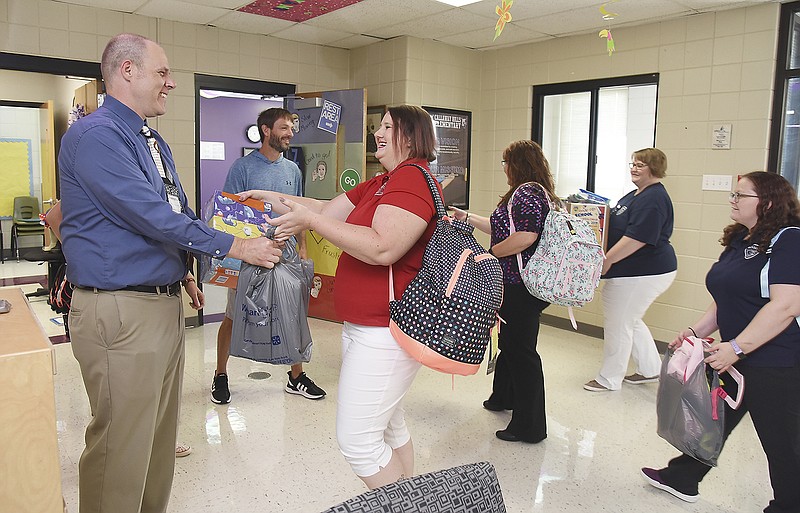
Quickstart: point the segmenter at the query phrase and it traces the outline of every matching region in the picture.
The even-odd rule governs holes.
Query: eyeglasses
[[[629,164],[629,168],[633,169],[634,168],[641,169],[648,166],[647,165],[647,164],[640,162],[630,162]]]
[[[500,161],[501,165],[501,166],[505,166],[507,162],[506,160],[502,160]]]
[[[758,198],[758,196],[756,195],[737,192],[731,192],[729,195],[729,200],[733,202],[734,203],[738,203],[741,197],[745,197]]]

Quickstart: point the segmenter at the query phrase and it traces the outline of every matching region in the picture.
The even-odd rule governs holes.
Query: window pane
[[[797,190],[799,182],[800,154],[800,119],[800,79],[795,78],[787,80],[786,95],[786,106],[782,126],[782,140],[781,147],[782,151],[779,171]]]
[[[561,197],[576,193],[578,189],[586,187],[587,171],[587,159],[589,144],[589,131],[591,94],[587,92],[546,96],[544,101],[542,147],[551,167],[556,186],[556,194]]]
[[[789,50],[789,69],[795,69],[800,68],[800,13],[795,12],[792,17],[792,27],[789,42],[790,47]]]
[[[629,191],[635,188],[631,182],[628,166],[631,154],[637,150],[653,146],[654,142],[655,115],[657,86],[652,84],[641,86],[628,86],[601,88],[598,95],[597,159],[595,177],[595,192],[611,199],[612,204]]]

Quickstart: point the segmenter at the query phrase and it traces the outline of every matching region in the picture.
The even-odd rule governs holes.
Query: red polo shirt
[[[387,174],[377,176],[359,185],[345,194],[355,207],[347,219],[348,223],[370,227],[377,207],[383,204],[396,206],[412,213],[429,223],[421,238],[392,266],[395,292],[395,297],[399,299],[407,286],[414,279],[422,264],[422,256],[435,228],[435,209],[432,197],[426,181],[420,170],[410,164],[417,164],[428,170],[428,163],[421,159],[409,159]],[[361,325],[387,327],[389,323],[388,267],[367,264],[343,252],[338,263],[334,293],[335,307],[338,316],[346,321]],[[437,187],[441,193],[441,188],[437,183]]]

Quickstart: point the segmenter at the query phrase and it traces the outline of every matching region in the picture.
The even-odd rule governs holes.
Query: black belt
[[[100,289],[93,287],[78,286],[77,288],[97,292],[107,292],[126,291],[147,293],[172,296],[176,296],[180,295],[181,289],[181,282],[178,281],[170,285],[162,286],[149,286],[145,285],[135,286],[129,286],[114,290]]]

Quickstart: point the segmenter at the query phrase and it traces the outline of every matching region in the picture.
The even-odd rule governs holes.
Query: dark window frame
[[[599,89],[611,87],[645,85],[650,84],[659,85],[659,73],[637,75],[539,85],[533,86],[533,99],[531,139],[541,145],[543,134],[543,128],[544,100],[546,96],[589,92],[591,96],[590,105],[589,138],[589,146],[587,154],[587,167],[586,190],[595,191],[597,138],[599,122],[598,113]],[[657,125],[658,93],[656,99],[656,117],[654,125],[654,141]]]
[[[781,173],[780,163],[783,152],[782,138],[787,96],[787,85],[790,79],[800,78],[800,67],[792,69],[790,60],[791,48],[790,44],[793,26],[794,15],[800,12],[800,1],[782,4],[780,17],[776,59],[776,68],[774,80],[772,113],[771,117],[767,172]]]

